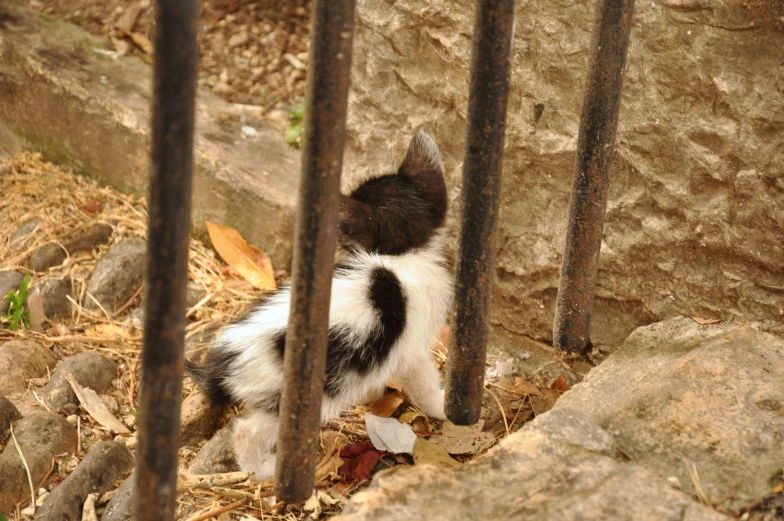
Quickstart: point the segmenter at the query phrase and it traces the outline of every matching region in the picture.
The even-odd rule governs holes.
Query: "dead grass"
[[[98,221],[114,225],[114,233],[110,242],[88,253],[75,254],[46,273],[34,273],[31,286],[44,277],[71,277],[73,292],[72,315],[69,319],[46,324],[43,332],[0,329],[0,340],[31,339],[50,347],[61,359],[81,351],[91,350],[115,360],[120,368],[120,376],[113,391],[104,400],[112,412],[134,432],[139,377],[142,336],[138,323],[134,323],[132,312],[142,304],[142,288],[116,313],[90,311],[83,307],[88,279],[98,261],[114,243],[130,237],[145,238],[147,213],[144,199],[120,194],[44,161],[34,155],[25,154],[7,159],[1,167],[0,188],[3,198],[0,208],[0,261],[3,269],[26,271],[30,255],[38,248],[50,242],[63,242]],[[213,250],[196,240],[191,240],[189,279],[203,286],[206,295],[189,310],[186,336],[190,357],[197,357],[207,349],[210,333],[242,313],[250,301],[262,294],[218,258]],[[212,518],[223,520],[248,516],[252,519],[303,519],[309,515],[303,508],[286,506],[275,500],[271,482],[245,479],[240,482],[183,491],[178,500],[178,519],[193,521]],[[333,505],[322,504],[324,515],[337,513],[348,495],[368,483],[344,481],[329,464],[343,445],[370,440],[363,424],[367,406],[359,406],[331,422],[323,432],[320,460],[323,475],[317,477]],[[485,407],[493,410],[497,419],[493,425],[488,414],[485,429],[501,440],[533,415],[531,397],[509,385],[490,384],[494,392],[485,395]],[[60,482],[95,444],[113,436],[82,410],[78,413],[80,450],[75,456],[58,458],[57,470],[47,479],[49,488]],[[41,218],[38,230],[19,242],[11,244],[10,237],[21,225],[33,218]],[[31,382],[27,397],[31,408],[43,407],[40,397],[47,378]],[[414,427],[419,436],[440,432],[441,423],[426,421]],[[432,347],[436,360],[443,369],[446,359],[445,340]],[[179,452],[183,471],[199,447],[185,447]],[[385,461],[389,465],[412,464],[411,456],[398,455]],[[194,392],[191,380],[185,379],[183,398]],[[106,495],[96,503],[98,514],[109,499]],[[415,409],[405,402],[398,413]],[[455,456],[461,462],[467,461],[474,456]]]

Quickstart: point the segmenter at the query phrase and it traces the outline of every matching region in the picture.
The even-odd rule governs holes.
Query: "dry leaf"
[[[515,381],[514,386],[515,390],[522,395],[534,395],[541,396],[542,394],[540,390],[533,384],[527,381],[520,377],[515,377]]]
[[[484,424],[484,420],[480,420],[477,424],[469,426],[458,426],[449,421],[444,421],[442,433],[431,437],[430,441],[439,445],[445,448],[449,454],[465,454],[476,453],[492,446],[495,442],[495,436],[490,433],[482,432]]]
[[[123,13],[114,24],[117,29],[126,34],[130,33],[135,25],[141,13],[142,9],[140,4],[136,3],[127,7]]]
[[[100,213],[103,209],[103,203],[97,199],[91,198],[80,208],[85,212],[91,216]]]
[[[269,291],[276,290],[273,267],[271,261],[265,253],[247,243],[236,230],[210,222],[205,221],[213,246],[226,263],[234,268],[249,282],[256,288]]]
[[[708,325],[718,323],[722,321],[721,319],[708,319],[696,317],[691,317],[695,322],[701,325]]]
[[[83,505],[82,518],[81,516],[82,521],[98,521],[95,507],[95,503],[99,493],[93,493],[88,495]]]
[[[461,463],[450,457],[448,452],[444,447],[428,441],[422,438],[418,438],[415,443],[413,455],[415,465],[430,464],[442,468],[453,468],[459,466]]]
[[[356,443],[344,447],[340,452],[340,456],[345,463],[338,470],[340,475],[351,481],[364,481],[378,462],[384,455],[384,453],[376,449],[372,443]]]
[[[548,389],[552,391],[557,391],[563,393],[570,389],[570,387],[562,375],[559,375],[552,383]]]
[[[515,368],[514,359],[510,358],[502,360],[503,359],[499,358],[492,367],[487,370],[486,374],[491,377],[499,377],[508,375],[514,372]]]
[[[784,483],[781,483],[779,484],[773,488],[772,492],[775,494],[781,493],[784,492]]]
[[[101,425],[117,434],[130,434],[130,432],[107,408],[100,397],[91,388],[81,387],[69,374],[67,378],[79,400],[83,408]]]
[[[370,406],[370,412],[375,415],[384,418],[389,418],[395,413],[404,400],[402,393],[398,390],[386,394],[382,397],[374,402]]]
[[[131,338],[130,334],[127,330],[120,326],[112,324],[97,324],[96,326],[86,329],[85,334],[92,337],[98,337],[110,339],[113,339],[117,337],[127,340]]]
[[[340,478],[338,470],[343,466],[344,462],[341,458],[340,454],[345,437],[342,434],[335,431],[326,431],[322,433],[322,442],[325,448],[326,455],[317,464],[315,475],[315,481],[324,481],[338,479]]]
[[[422,413],[415,411],[409,411],[402,413],[398,419],[401,423],[412,424],[416,419],[421,418],[426,418]]]
[[[154,49],[151,41],[145,36],[139,33],[132,32],[128,34],[128,35],[134,43],[143,51],[148,54],[152,54]]]
[[[396,419],[392,418],[383,418],[366,412],[365,419],[366,429],[373,444],[377,449],[393,453],[406,453],[411,454],[417,437],[409,425],[400,422]]]
[[[495,384],[499,388],[508,391],[515,391],[515,387],[511,380],[505,376],[501,376]]]

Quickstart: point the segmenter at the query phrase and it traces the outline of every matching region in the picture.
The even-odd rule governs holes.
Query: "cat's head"
[[[337,239],[342,247],[389,255],[398,255],[425,245],[438,229],[443,226],[447,209],[447,196],[441,154],[436,144],[427,134],[420,130],[411,141],[407,154],[397,172],[366,180],[342,199]]]

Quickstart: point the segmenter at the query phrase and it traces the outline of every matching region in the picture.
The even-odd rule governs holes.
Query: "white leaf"
[[[367,431],[373,445],[379,450],[387,451],[393,453],[405,453],[412,454],[417,437],[409,425],[401,423],[396,419],[392,418],[382,418],[366,412],[365,419]]]

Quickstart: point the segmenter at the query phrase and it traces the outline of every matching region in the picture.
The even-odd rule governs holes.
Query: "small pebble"
[[[74,426],[77,424],[78,420],[78,416],[74,414],[73,414],[66,416],[66,420],[70,425]]]
[[[114,441],[119,442],[125,443],[125,437],[119,434],[114,437]]]
[[[132,429],[136,424],[136,417],[133,415],[127,415],[122,420],[125,425],[130,429]]]
[[[135,436],[131,436],[125,440],[125,444],[128,449],[133,449],[135,448],[137,444],[137,440]]]
[[[35,508],[31,506],[21,509],[20,514],[24,517],[32,517],[35,513]]]

